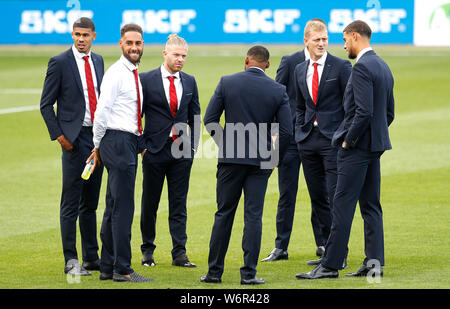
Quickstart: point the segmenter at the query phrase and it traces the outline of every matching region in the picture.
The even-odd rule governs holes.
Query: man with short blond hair
[[[190,267],[196,267],[194,263],[190,262],[186,254],[187,196],[191,169],[200,134],[200,109],[197,85],[194,77],[181,71],[187,58],[188,46],[185,40],[173,33],[168,38],[163,52],[164,62],[161,66],[153,70],[141,74],[144,97],[143,111],[146,123],[143,138],[145,149],[142,153],[143,177],[143,190],[141,210],[141,232],[143,241],[141,249],[143,255],[142,266],[155,266],[155,261],[153,255],[156,246],[154,242],[156,235],[156,222],[157,212],[165,178],[167,180],[169,207],[169,227],[173,245],[172,254],[172,262],[173,266]]]
[[[279,200],[276,218],[276,225],[277,235],[275,241],[275,247],[271,253],[262,261],[274,261],[288,259],[288,247],[292,230],[298,187],[299,173],[302,160],[294,138],[295,134],[293,132],[289,147],[285,157],[278,167]],[[295,128],[296,110],[297,106],[295,76],[294,72],[297,65],[305,61],[310,59],[311,55],[307,44],[312,32],[322,31],[326,32],[327,28],[325,22],[320,19],[316,18],[308,21],[305,26],[304,33],[304,37],[305,49],[290,55],[283,56],[276,75],[276,81],[286,86],[290,104],[293,123],[293,128]],[[317,212],[315,208],[311,210],[311,222],[317,248],[316,255],[321,256],[323,253],[326,240],[326,227],[330,221],[329,216],[329,212]]]
[[[315,235],[321,247],[325,245],[330,232],[332,219],[331,210],[333,206],[333,201],[337,178],[337,148],[331,145],[331,139],[343,118],[344,112],[342,103],[345,89],[351,70],[350,62],[331,55],[327,50],[328,44],[328,34],[326,26],[319,22],[309,22],[305,28],[304,43],[310,55],[310,59],[298,65],[295,70],[296,90],[296,113],[295,138],[303,165],[303,170],[305,179],[310,197],[312,212],[316,214],[320,224],[320,231]],[[307,263],[315,266],[320,260]],[[342,267],[346,267],[344,262]]]

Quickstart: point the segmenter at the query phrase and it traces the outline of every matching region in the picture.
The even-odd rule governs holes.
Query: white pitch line
[[[0,109],[0,115],[3,114],[8,114],[22,112],[38,110],[41,107],[38,105],[34,105],[30,106],[26,106],[11,108],[4,109]]]
[[[42,90],[41,88],[5,88],[1,89],[0,87],[0,94],[41,94]]]

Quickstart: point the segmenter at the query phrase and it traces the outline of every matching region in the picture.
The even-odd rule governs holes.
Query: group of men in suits
[[[165,178],[169,188],[169,225],[173,243],[172,257],[174,266],[195,267],[186,256],[186,200],[193,157],[198,145],[200,122],[200,109],[197,86],[194,77],[181,72],[187,55],[188,46],[183,38],[171,34],[163,51],[164,61],[160,68],[138,75],[138,68],[144,47],[143,32],[139,25],[129,24],[122,26],[119,44],[123,55],[104,73],[104,66],[102,57],[90,51],[92,43],[96,36],[94,23],[91,19],[83,17],[74,22],[72,36],[74,43],[71,49],[50,59],[41,99],[41,112],[46,123],[52,140],[58,140],[62,146],[63,186],[60,210],[61,231],[65,263],[65,273],[73,275],[91,275],[90,270],[100,270],[100,280],[144,282],[153,280],[135,272],[131,267],[131,229],[134,213],[134,194],[137,165],[137,155],[141,152],[143,159],[143,188],[141,221],[143,265],[154,266],[153,252],[155,248],[156,215]],[[106,196],[106,206],[101,227],[100,236],[102,242],[101,259],[98,255],[96,212],[102,178],[103,166],[108,170]],[[79,217],[84,264],[79,264],[76,246],[76,222]],[[89,180],[83,180],[80,176],[86,163],[94,161],[93,171]],[[188,150],[186,157],[175,156],[174,148]],[[56,116],[53,107],[56,102],[57,106]],[[143,128],[143,116],[147,125]]]
[[[310,273],[297,275],[298,280],[336,277],[346,263],[348,237],[358,199],[365,224],[366,256],[363,265],[354,275],[366,275],[374,258],[384,266],[383,232],[380,199],[380,155],[391,147],[387,128],[392,121],[394,113],[393,78],[388,67],[370,48],[371,29],[364,22],[354,21],[344,31],[345,47],[351,59],[358,58],[353,70],[349,61],[340,59],[327,52],[328,38],[326,23],[316,18],[306,23],[304,36],[305,50],[282,58],[275,82],[264,73],[270,65],[269,52],[264,46],[254,46],[247,51],[244,72],[222,77],[208,105],[204,118],[205,127],[219,147],[216,196],[217,209],[210,239],[207,274],[201,278],[201,282],[220,284],[236,209],[244,192],[244,233],[242,243],[245,264],[241,269],[241,284],[263,284],[266,280],[255,277],[261,243],[263,206],[268,180],[277,165],[280,195],[276,220],[277,232],[274,249],[264,261],[274,261],[288,258],[287,248],[292,230],[301,161],[311,202],[311,218],[319,259],[309,263],[316,266]],[[131,229],[134,213],[134,193],[138,153],[142,154],[143,190],[141,205],[142,266],[155,266],[154,256],[157,212],[165,179],[167,183],[169,206],[169,228],[172,239],[172,265],[184,267],[196,267],[186,256],[186,205],[191,167],[200,137],[200,108],[197,85],[194,77],[182,71],[188,51],[187,41],[177,35],[170,35],[163,52],[164,64],[153,70],[138,75],[138,68],[144,47],[143,32],[139,25],[129,24],[122,27],[119,45],[122,51],[122,57],[104,73],[103,58],[90,50],[96,36],[94,23],[88,18],[83,17],[74,22],[72,36],[74,43],[72,48],[50,59],[41,99],[41,111],[52,140],[58,140],[62,148],[63,184],[60,209],[60,222],[66,273],[77,275],[90,275],[90,270],[100,270],[100,279],[122,282],[144,282],[154,280],[136,273],[131,267]],[[98,255],[96,213],[104,165],[108,172],[105,209],[100,234],[102,244],[101,259]],[[76,246],[76,222],[78,218],[80,227],[83,264],[79,264]],[[89,180],[82,180],[80,176],[85,164],[94,160],[94,170]],[[225,112],[225,127],[220,126],[220,117]],[[52,108],[57,102],[57,112]],[[269,157],[262,155],[269,150]]]

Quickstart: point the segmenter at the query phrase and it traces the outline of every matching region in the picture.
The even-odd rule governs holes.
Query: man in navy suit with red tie
[[[301,159],[293,131],[287,152],[283,161],[278,167],[278,176],[279,198],[276,219],[276,227],[277,235],[275,241],[275,247],[269,255],[261,261],[266,262],[288,259],[288,247],[293,225],[298,188]],[[289,97],[293,126],[295,129],[296,111],[297,104],[296,95],[295,69],[298,64],[310,59],[310,53],[305,44],[305,49],[282,57],[280,64],[277,70],[276,81],[286,86],[286,90]],[[327,236],[324,219],[321,217],[322,213],[317,213],[312,208],[311,215],[311,222],[316,245],[316,256],[322,256]],[[320,23],[327,27],[324,21],[316,18],[308,21],[307,25]],[[305,34],[308,34],[310,28],[305,26]],[[329,218],[329,213],[324,215]]]
[[[154,70],[140,74],[143,87],[143,112],[145,116],[145,126],[142,147],[146,149],[142,151],[143,173],[143,190],[141,210],[141,230],[143,242],[141,246],[141,250],[143,255],[142,264],[146,266],[155,266],[153,253],[156,247],[154,242],[156,234],[156,217],[165,178],[167,182],[169,206],[169,226],[173,247],[171,254],[173,266],[190,267],[196,267],[194,263],[190,262],[186,254],[186,248],[187,236],[186,232],[187,214],[186,206],[190,175],[194,154],[197,148],[200,135],[201,119],[197,85],[194,77],[181,71],[187,56],[188,46],[185,40],[174,33],[169,36],[164,52],[164,62],[162,66]]]
[[[311,58],[296,66],[295,72],[296,110],[295,139],[298,144],[298,148],[303,166],[303,171],[311,201],[312,212],[316,214],[320,223],[320,231],[315,233],[316,239],[322,247],[326,244],[330,231],[332,219],[331,212],[337,178],[337,147],[330,145],[334,133],[342,121],[344,116],[343,101],[344,91],[351,72],[351,65],[349,61],[338,58],[327,52],[328,36],[326,24],[316,21],[309,21],[305,27],[305,45]]]
[[[72,38],[74,42],[72,48],[50,59],[41,98],[40,109],[52,140],[57,140],[62,146],[62,188],[60,210],[60,224],[63,249],[66,266],[64,272],[74,275],[90,275],[89,270],[99,270],[96,214],[102,177],[103,167],[98,167],[88,180],[83,180],[81,176],[86,160],[90,155],[93,148],[93,136],[92,129],[94,117],[104,71],[104,62],[101,56],[91,51],[92,42],[96,39],[95,26],[91,19],[83,17],[73,23]],[[79,218],[81,238],[83,265],[79,265],[76,244],[76,222]],[[53,106],[57,103],[56,116]]]
[[[382,267],[384,263],[384,242],[382,212],[380,200],[380,158],[384,151],[392,149],[388,129],[394,118],[394,101],[393,90],[394,80],[388,65],[370,48],[371,29],[364,21],[353,21],[344,30],[345,48],[350,59],[357,58],[344,93],[344,119],[334,134],[332,141],[333,145],[339,147],[338,156],[338,177],[332,213],[333,220],[330,235],[326,245],[325,253],[319,265],[310,272],[303,274],[297,274],[297,279],[310,279],[333,278],[338,277],[338,272],[345,258],[356,205],[358,201],[364,222],[365,252],[366,256],[361,267],[355,272],[347,275],[357,277],[372,275],[383,276]]]

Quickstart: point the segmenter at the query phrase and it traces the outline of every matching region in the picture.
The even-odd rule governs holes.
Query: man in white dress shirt
[[[141,114],[142,110],[142,89],[137,71],[144,45],[142,28],[134,23],[122,26],[119,44],[122,50],[122,55],[119,60],[112,65],[105,74],[94,122],[93,135],[94,146],[93,153],[88,160],[94,158],[95,163],[94,167],[103,162],[108,172],[108,179],[106,197],[106,205],[100,234],[102,243],[100,270],[100,280],[112,279],[119,282],[142,282],[154,280],[137,274],[131,267],[131,230],[134,213],[134,195],[139,138],[142,134]]]

